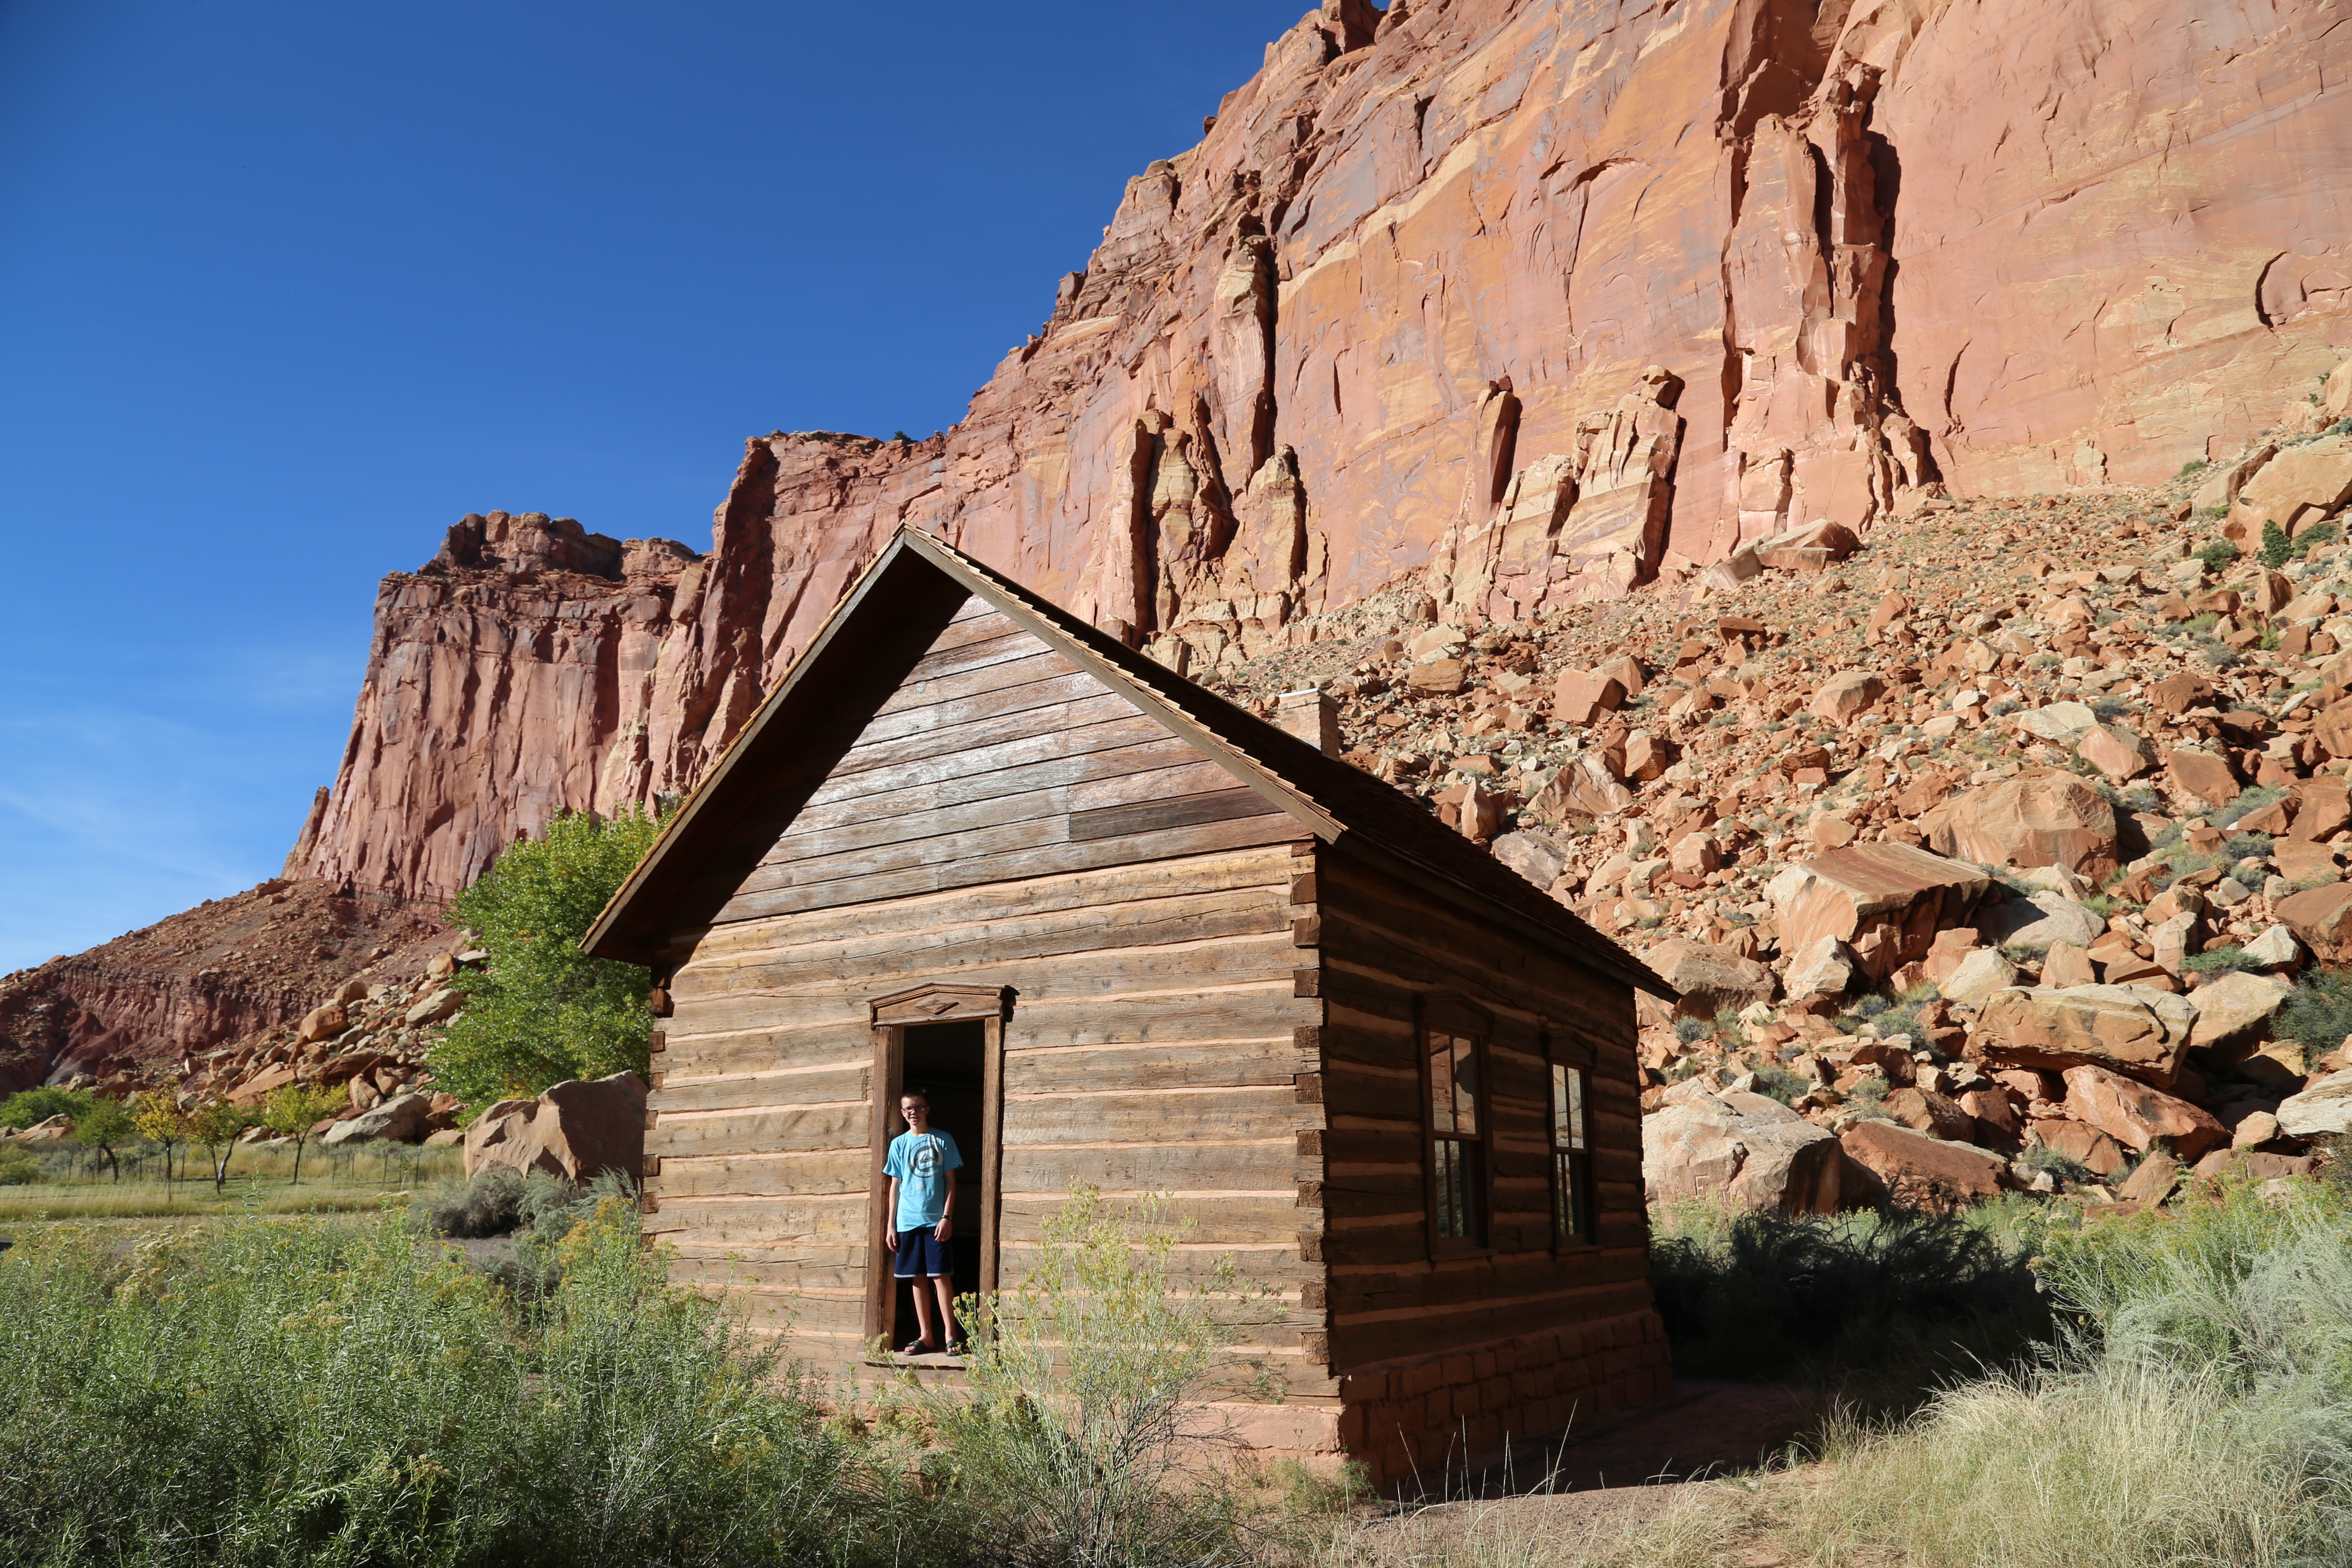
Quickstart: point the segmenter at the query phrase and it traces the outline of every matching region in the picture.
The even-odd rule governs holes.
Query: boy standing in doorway
[[[884,1170],[889,1180],[887,1200],[886,1244],[895,1255],[897,1278],[911,1281],[919,1337],[900,1348],[900,1353],[961,1352],[953,1315],[953,1271],[948,1245],[951,1237],[951,1209],[961,1157],[951,1135],[929,1127],[930,1109],[926,1090],[909,1086],[901,1098],[900,1108],[908,1130],[890,1142]],[[938,1322],[934,1323],[932,1294],[936,1292]]]

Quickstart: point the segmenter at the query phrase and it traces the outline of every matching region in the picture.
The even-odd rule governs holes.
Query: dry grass
[[[1784,1478],[1774,1476],[1460,1502],[1430,1507],[1338,1531],[1319,1556],[1317,1568],[1702,1568],[1782,1562],[1772,1542],[1783,1511]]]
[[[0,1223],[14,1226],[49,1221],[198,1218],[251,1214],[268,1215],[368,1212],[388,1200],[400,1202],[427,1184],[457,1178],[462,1172],[462,1152],[455,1148],[377,1147],[343,1157],[324,1157],[315,1149],[305,1154],[299,1185],[291,1183],[292,1156],[278,1150],[241,1150],[235,1155],[226,1182],[217,1194],[208,1176],[166,1183],[151,1179],[110,1181],[103,1172],[69,1171],[61,1153],[44,1161],[57,1178],[0,1188]]]

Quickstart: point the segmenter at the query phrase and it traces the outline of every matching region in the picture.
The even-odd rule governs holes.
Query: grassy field
[[[266,1215],[366,1212],[433,1184],[461,1179],[461,1151],[378,1143],[351,1152],[306,1150],[298,1184],[290,1152],[247,1147],[235,1152],[225,1181],[217,1191],[200,1154],[188,1163],[187,1173],[165,1184],[158,1156],[126,1159],[121,1181],[114,1180],[101,1161],[68,1149],[41,1153],[41,1180],[0,1187],[0,1225],[11,1232],[45,1222],[198,1218],[248,1214]]]

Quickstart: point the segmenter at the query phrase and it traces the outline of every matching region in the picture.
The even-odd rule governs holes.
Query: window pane
[[[1446,1237],[1461,1237],[1467,1234],[1465,1189],[1462,1175],[1462,1152],[1460,1145],[1449,1140],[1438,1142],[1434,1148],[1438,1235]]]
[[[1570,1239],[1577,1234],[1577,1199],[1572,1157],[1565,1153],[1554,1153],[1555,1233],[1560,1239]]]
[[[1586,1145],[1581,1070],[1554,1063],[1552,1069],[1552,1144],[1555,1149],[1582,1150]]]
[[[1454,1113],[1454,1097],[1452,1043],[1448,1037],[1433,1034],[1430,1038],[1430,1089],[1433,1131],[1442,1133],[1456,1131]]]
[[[1475,1135],[1477,1131],[1478,1060],[1475,1040],[1456,1038],[1452,1043],[1455,1127],[1462,1132]]]

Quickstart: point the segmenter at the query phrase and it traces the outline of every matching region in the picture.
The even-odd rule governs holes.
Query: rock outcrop
[[[2150,483],[2281,423],[2281,386],[2316,384],[2352,342],[2352,110],[2336,89],[2352,45],[2323,9],[2212,11],[2186,0],[1891,5],[1709,0],[1665,8],[1600,0],[1394,5],[1328,0],[1268,47],[1263,68],[1218,104],[1201,141],[1132,178],[1086,268],[1065,277],[1041,330],[1007,353],[955,429],[919,442],[781,431],[750,442],[707,552],[604,538],[541,516],[468,518],[425,572],[387,579],[351,743],[329,799],[302,831],[289,871],[410,897],[444,897],[555,810],[638,805],[690,786],[896,526],[919,524],[1192,674],[1224,672],[1309,634],[1301,619],[1397,586],[1470,625],[1719,573],[1732,584],[1773,563],[1815,571],[1888,518],[1954,497]]]

